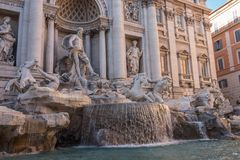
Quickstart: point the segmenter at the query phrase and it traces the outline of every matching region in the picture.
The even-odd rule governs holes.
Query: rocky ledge
[[[51,113],[66,112],[71,113],[75,112],[76,109],[91,104],[91,99],[87,96],[81,93],[81,91],[67,91],[69,90],[63,91],[57,91],[50,89],[46,87],[37,87],[39,88],[35,88],[31,89],[25,93],[18,96],[18,101],[16,106],[16,110],[20,110],[27,113],[42,114]]]
[[[0,105],[0,153],[16,154],[35,153],[33,152],[49,151],[55,148],[57,140],[56,135],[59,131],[68,126],[70,122],[68,113],[43,114],[35,115],[26,115],[22,113],[8,108]]]

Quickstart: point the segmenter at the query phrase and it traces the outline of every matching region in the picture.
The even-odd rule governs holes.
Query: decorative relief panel
[[[124,8],[125,20],[128,21],[138,23],[140,22],[141,5],[141,1],[137,0],[125,0],[124,3]]]

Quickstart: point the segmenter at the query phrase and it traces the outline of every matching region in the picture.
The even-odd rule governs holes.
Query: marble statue
[[[167,98],[171,97],[170,96],[171,91],[172,93],[172,78],[168,76],[164,76],[162,79],[155,82],[153,83],[155,83],[153,89],[153,95],[156,97],[161,97],[162,99]],[[163,100],[159,100],[162,102],[163,102]]]
[[[133,76],[139,73],[139,65],[140,59],[143,53],[140,50],[137,46],[137,41],[133,41],[132,44],[133,42],[133,46],[129,48],[129,50],[127,52],[127,64],[128,74],[129,76]]]
[[[4,17],[3,19],[3,23],[0,27],[0,63],[8,64],[13,65],[15,60],[14,56],[13,55],[13,46],[16,40],[12,31],[12,28],[10,24],[11,18],[9,17]]]
[[[98,75],[94,72],[89,60],[84,50],[83,41],[83,30],[84,29],[80,28],[77,30],[77,34],[75,34],[69,35],[65,37],[62,44],[63,48],[67,50],[69,53],[70,60],[71,58],[73,62],[72,71],[73,76],[75,73],[77,76],[77,86],[74,88],[77,89],[81,90],[83,86],[84,89],[87,89],[87,82],[86,77],[87,71],[90,75],[91,76],[96,76]]]
[[[32,60],[34,61],[27,61],[22,65],[19,67],[18,72],[18,77],[15,79],[10,80],[7,84],[5,88],[5,91],[9,91],[17,89],[16,90],[21,93],[26,92],[28,88],[32,86],[36,86],[36,82],[37,83],[31,72],[31,68],[32,69],[37,66],[38,62],[37,60]]]
[[[130,89],[127,89],[124,91],[123,92],[124,95],[131,100],[134,101],[140,102],[141,101],[146,102],[144,101],[153,103],[154,102],[152,98],[148,95],[147,90],[149,83],[148,84],[148,79],[145,75],[144,73],[140,73],[135,76],[133,80],[133,84]]]
[[[55,90],[55,91],[58,90],[60,83],[60,76],[57,74],[49,74],[45,72],[38,66],[37,65],[37,69],[40,74],[44,77],[46,83],[45,83],[44,87],[45,87]]]
[[[131,89],[123,89],[123,94],[128,98],[133,101],[140,102],[159,103],[164,103],[164,101],[165,99],[170,97],[172,83],[172,79],[170,77],[166,76],[162,78],[163,79],[157,81],[153,81],[148,78],[145,73],[139,73],[141,74],[137,74],[133,79],[133,83],[130,88]]]

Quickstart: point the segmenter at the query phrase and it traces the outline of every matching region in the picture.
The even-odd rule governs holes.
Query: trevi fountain
[[[0,27],[0,92],[0,159],[25,160],[53,160],[57,159],[66,160],[155,160],[235,160],[240,159],[240,110],[231,106],[229,102],[222,94],[216,81],[215,66],[213,59],[212,45],[209,41],[209,24],[206,14],[210,11],[204,6],[206,1],[200,0],[199,6],[205,11],[203,15],[206,39],[202,40],[208,49],[201,51],[207,54],[198,55],[200,59],[207,58],[209,73],[208,78],[195,70],[197,65],[197,49],[194,45],[177,47],[179,40],[185,41],[189,36],[177,29],[173,39],[171,30],[174,26],[173,20],[179,13],[173,9],[174,5],[185,3],[190,9],[193,2],[174,2],[166,0],[105,0],[65,0],[0,0],[0,15],[4,15]],[[188,31],[194,31],[192,26],[195,19],[189,16],[194,13],[187,9],[186,25]],[[181,65],[190,55],[193,68],[184,72]],[[156,12],[160,8],[163,20],[162,25],[155,20]],[[170,58],[160,60],[162,52]],[[178,58],[172,52],[179,52]],[[165,38],[169,35],[169,45]],[[205,79],[198,79],[199,75]]]

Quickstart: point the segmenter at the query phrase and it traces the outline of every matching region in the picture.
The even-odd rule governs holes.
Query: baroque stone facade
[[[205,0],[200,0],[196,3],[191,0],[184,1],[180,0],[173,1],[169,0],[0,0],[0,17],[3,21],[2,26],[9,22],[11,27],[11,43],[2,33],[0,36],[0,43],[8,43],[7,47],[11,48],[11,58],[15,61],[9,64],[3,63],[0,64],[0,90],[3,90],[8,80],[16,77],[17,68],[26,61],[31,61],[35,59],[43,70],[48,73],[53,73],[59,71],[59,64],[64,65],[67,61],[61,61],[68,56],[65,48],[61,46],[66,36],[74,34],[78,28],[83,28],[82,39],[85,53],[92,69],[103,79],[115,81],[120,81],[128,78],[138,73],[146,73],[147,77],[155,81],[160,80],[162,76],[168,76],[172,78],[173,87],[172,92],[174,97],[185,95],[190,95],[202,87],[206,86],[210,86],[212,82],[216,80],[215,65],[208,15],[211,11],[205,7]],[[133,61],[129,59],[129,52],[137,55]],[[42,75],[36,72],[36,77],[43,78]],[[8,15],[11,19],[11,21],[5,22]],[[0,27],[1,30],[7,27]],[[133,47],[131,42],[135,42]],[[132,61],[132,65],[127,64]]]

